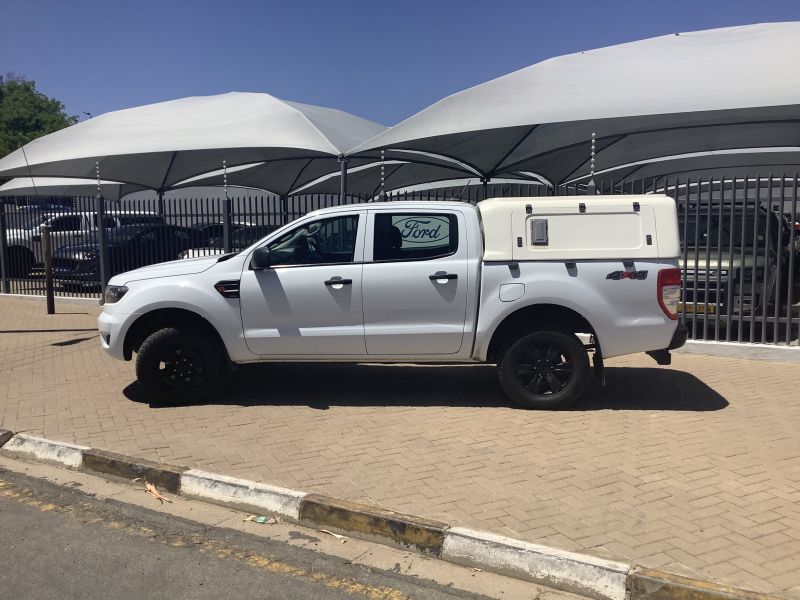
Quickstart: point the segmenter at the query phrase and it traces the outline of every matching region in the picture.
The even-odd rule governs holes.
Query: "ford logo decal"
[[[426,217],[414,216],[412,217],[402,217],[393,219],[393,225],[400,230],[403,240],[403,245],[433,245],[449,238],[449,219],[441,217]]]

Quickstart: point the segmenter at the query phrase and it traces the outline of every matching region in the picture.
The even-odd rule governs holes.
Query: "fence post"
[[[95,199],[95,204],[97,236],[99,255],[100,278],[101,294],[100,303],[103,304],[104,291],[109,279],[108,274],[108,251],[104,219],[105,213],[105,201],[102,195],[98,193]]]
[[[282,224],[286,225],[289,221],[288,206],[288,199],[286,195],[281,195],[280,198],[282,218]]]
[[[53,271],[52,264],[52,240],[50,227],[45,225],[41,227],[42,248],[45,276],[46,310],[48,315],[55,314],[54,293]]]
[[[0,282],[2,285],[2,292],[7,294],[10,293],[9,263],[7,241],[6,233],[7,229],[6,218],[6,206],[5,202],[0,202]]]
[[[232,224],[232,200],[226,195],[224,201],[223,224],[223,241],[224,251],[228,253],[232,252],[232,238],[231,234]]]

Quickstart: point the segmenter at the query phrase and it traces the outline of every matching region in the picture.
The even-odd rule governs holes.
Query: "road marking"
[[[96,514],[94,504],[84,501],[75,502],[69,505],[59,505],[37,499],[35,490],[24,488],[0,478],[0,498],[5,498],[39,510],[43,512],[55,512],[66,517],[81,521],[88,525],[98,525],[110,530],[119,531],[132,536],[143,537],[170,547],[193,547],[204,553],[214,554],[218,559],[239,561],[253,568],[262,570],[275,574],[302,579],[355,596],[363,597],[369,600],[407,600],[407,594],[393,588],[364,584],[352,579],[335,577],[318,572],[312,572],[305,569],[273,558],[269,556],[231,546],[220,540],[205,537],[198,534],[178,534],[170,533],[160,538],[154,529],[126,523],[122,521],[109,521]]]

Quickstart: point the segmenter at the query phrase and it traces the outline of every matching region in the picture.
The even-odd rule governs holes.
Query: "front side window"
[[[458,246],[458,228],[456,215],[443,213],[438,214],[379,213],[375,214],[375,225],[373,241],[373,261],[425,260],[444,257],[456,253]]]
[[[358,220],[357,214],[326,219],[304,224],[292,230],[269,244],[271,266],[292,265],[303,265],[345,263],[353,262],[354,258]]]

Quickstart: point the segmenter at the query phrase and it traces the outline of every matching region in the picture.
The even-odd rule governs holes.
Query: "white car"
[[[231,364],[282,361],[497,363],[501,385],[511,399],[528,408],[563,408],[581,396],[593,377],[588,354],[593,353],[595,376],[602,380],[603,358],[647,351],[661,364],[669,363],[669,349],[683,345],[687,334],[676,319],[680,293],[679,246],[675,202],[666,196],[633,196],[490,199],[475,206],[453,202],[393,202],[343,206],[314,211],[235,254],[165,263],[114,276],[105,291],[104,309],[98,320],[102,346],[115,358],[129,360],[135,352],[138,381],[153,401],[193,401],[217,392]]]
[[[8,229],[6,233],[9,261],[9,267],[12,271],[12,276],[25,277],[34,266],[43,262],[42,229],[45,225],[50,228],[53,251],[65,246],[71,246],[92,240],[97,234],[97,212],[69,212],[65,211],[52,213],[32,213],[25,218],[12,221],[13,227]],[[163,223],[163,217],[153,212],[139,211],[110,211],[103,216],[104,227],[109,230],[122,225],[136,224]]]

